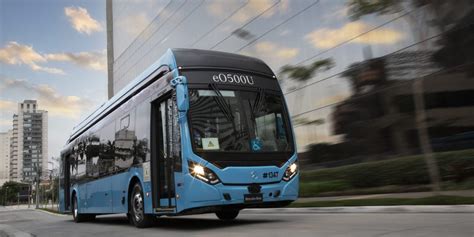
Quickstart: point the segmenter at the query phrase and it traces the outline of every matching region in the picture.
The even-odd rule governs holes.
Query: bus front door
[[[174,131],[173,128],[173,122],[172,102],[171,97],[163,100],[161,99],[152,103],[151,120],[151,176],[152,186],[153,208],[158,212],[168,213],[175,211],[176,207],[174,173],[174,161],[172,135]]]

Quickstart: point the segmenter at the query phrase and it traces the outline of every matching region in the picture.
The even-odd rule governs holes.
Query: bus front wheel
[[[222,211],[218,211],[215,213],[218,218],[222,220],[229,221],[229,220],[233,220],[238,216],[239,212],[239,210],[220,210]]]
[[[152,223],[153,221],[153,217],[154,216],[145,214],[144,207],[144,198],[142,189],[141,185],[138,183],[133,186],[132,192],[129,199],[129,214],[128,216],[130,217],[131,221],[136,227],[141,228],[149,227]]]

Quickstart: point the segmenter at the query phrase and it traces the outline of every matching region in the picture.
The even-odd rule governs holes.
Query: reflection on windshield
[[[266,152],[287,151],[291,150],[286,123],[287,120],[283,112],[283,105],[281,96],[265,92],[262,90],[258,92],[242,91],[218,90],[216,87],[211,90],[190,90],[190,105],[189,117],[191,125],[192,137],[192,141],[196,152],[228,151],[226,152]]]

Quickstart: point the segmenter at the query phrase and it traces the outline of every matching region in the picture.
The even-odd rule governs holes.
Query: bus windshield
[[[199,153],[206,152],[286,152],[291,151],[292,146],[289,139],[289,130],[288,119],[285,113],[282,96],[272,92],[267,92],[263,90],[255,91],[233,90],[220,90],[215,87],[208,89],[190,89],[190,104],[189,117],[192,141],[195,151]]]

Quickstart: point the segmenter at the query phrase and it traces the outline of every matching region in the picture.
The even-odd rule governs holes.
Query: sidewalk
[[[298,199],[295,203],[305,203],[317,201],[331,201],[346,200],[369,199],[395,198],[421,198],[433,196],[437,195],[450,196],[455,196],[474,197],[474,190],[461,190],[457,191],[441,191],[436,194],[432,192],[419,192],[397,193],[378,194],[360,195],[337,196],[325,197],[308,197],[304,198],[304,197]]]
[[[18,205],[12,205],[4,206],[0,206],[0,211],[11,210],[15,210],[28,209],[28,205],[26,204],[22,204]],[[35,207],[34,205],[30,205],[29,209],[34,209]]]
[[[16,205],[0,206],[0,211],[16,210],[31,209],[35,209],[36,207],[36,205],[34,204],[30,204],[28,207],[28,204],[19,204],[21,205]],[[41,208],[48,209],[55,211],[57,210],[57,206],[55,204],[52,208],[50,204],[48,205],[40,205],[40,210]]]

